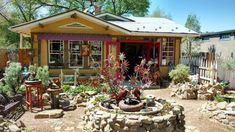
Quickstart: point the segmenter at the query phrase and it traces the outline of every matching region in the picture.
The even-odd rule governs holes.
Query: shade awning
[[[38,33],[38,40],[44,40],[42,39],[47,40],[74,40],[91,41],[112,41],[112,36],[108,35],[91,34],[83,34],[67,33]]]

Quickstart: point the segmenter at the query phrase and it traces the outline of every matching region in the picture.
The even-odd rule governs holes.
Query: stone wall
[[[212,103],[211,101],[201,106],[203,107],[200,110],[202,113],[210,118],[215,120],[223,124],[232,127],[234,131],[235,129],[235,102],[228,103],[226,102],[217,102],[213,101]]]
[[[181,84],[181,83],[174,85],[175,84],[171,84],[169,87],[172,89],[171,96],[176,96],[182,99],[192,99],[207,100],[211,100],[213,99],[215,95],[219,94],[223,94],[224,92],[224,90],[222,86],[218,83],[214,85],[206,84],[201,85],[193,84],[188,82],[188,83]]]
[[[135,115],[131,114],[113,113],[107,111],[101,110],[98,106],[94,108],[90,109],[86,109],[85,115],[84,118],[84,131],[88,131],[99,132],[101,131],[106,132],[114,131],[125,132],[148,132],[146,131],[157,132],[161,131],[168,132],[180,132],[185,130],[185,126],[184,128],[185,123],[184,119],[185,117],[183,113],[184,108],[183,107],[175,104],[167,114],[149,115]]]

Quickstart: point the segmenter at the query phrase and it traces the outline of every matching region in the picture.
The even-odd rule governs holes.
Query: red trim
[[[134,39],[130,39],[132,40],[119,40],[120,43],[127,42],[140,43],[152,43],[152,41],[148,40],[141,40],[135,39],[137,40]]]

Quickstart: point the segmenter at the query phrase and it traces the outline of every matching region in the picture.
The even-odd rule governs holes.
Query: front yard
[[[202,115],[199,110],[204,103],[206,103],[206,101],[196,100],[182,100],[175,97],[170,97],[170,95],[171,89],[167,88],[168,89],[147,90],[143,91],[145,95],[150,94],[155,95],[156,98],[162,98],[175,101],[184,107],[185,119],[186,125],[185,123],[186,130],[184,131],[189,132],[213,132],[211,131],[226,132],[231,131],[233,130],[225,127],[227,126],[224,126],[212,120],[211,120],[207,117]],[[83,126],[82,121],[82,117],[84,114],[84,107],[78,107],[76,110],[72,111],[65,112],[63,118],[53,119],[34,119],[34,117],[35,113],[32,113],[28,111],[18,120],[22,120],[25,124],[27,128],[27,130],[34,132],[43,131],[47,130],[48,132],[61,131],[66,131],[73,132],[82,131]]]

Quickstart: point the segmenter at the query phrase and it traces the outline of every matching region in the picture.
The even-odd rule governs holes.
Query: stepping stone
[[[37,113],[34,117],[35,119],[48,118],[59,118],[63,116],[63,110],[59,109],[55,109],[51,110],[47,110]]]

